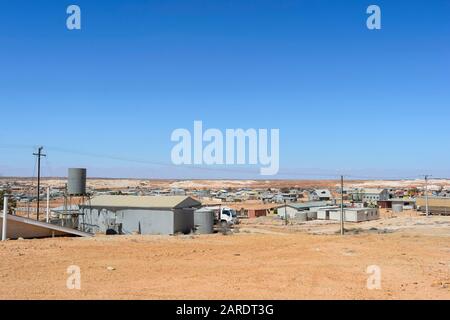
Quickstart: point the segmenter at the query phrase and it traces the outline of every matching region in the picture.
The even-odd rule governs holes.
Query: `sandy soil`
[[[273,218],[257,219],[241,224],[240,232],[230,235],[144,236],[100,236],[92,238],[63,238],[8,241],[0,244],[0,299],[238,299],[450,299],[450,217],[437,217],[427,218],[404,214],[395,218],[356,224],[345,224],[349,235],[342,236],[334,234],[338,229],[336,223],[294,224],[286,226]],[[381,289],[368,290],[366,286],[368,275],[365,270],[371,265],[378,265],[381,271]],[[67,289],[67,268],[71,265],[78,265],[81,271],[81,290]]]

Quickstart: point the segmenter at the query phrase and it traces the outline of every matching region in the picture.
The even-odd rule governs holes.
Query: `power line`
[[[233,173],[254,174],[257,168],[253,170],[249,169],[211,167],[190,165],[177,166],[171,163],[150,161],[141,159],[136,159],[112,155],[88,152],[57,147],[47,147],[45,148],[52,151],[91,157],[101,158],[134,163],[139,163],[154,166],[161,166],[176,169],[189,169],[201,171]],[[337,173],[320,173],[321,169],[325,171],[329,169],[312,168],[314,169],[281,169],[277,176],[280,177],[286,176],[290,177],[294,176],[307,177],[311,177],[330,178],[338,180],[341,174]],[[420,176],[410,175],[406,176],[381,176],[352,174],[350,170],[345,176],[349,179],[362,180],[411,180],[420,178]],[[4,144],[0,144],[0,148],[33,148],[36,146],[26,145]],[[437,177],[434,179],[450,179],[449,177]],[[302,172],[305,170],[312,171],[317,171],[315,172]]]
[[[430,216],[429,215],[428,197],[428,178],[432,176],[430,175],[423,175],[425,180],[425,191],[424,189],[425,197],[426,214],[426,217]]]
[[[38,170],[37,189],[37,221],[39,221],[39,215],[40,197],[40,169],[41,157],[45,157],[47,155],[43,154],[42,153],[43,148],[44,147],[40,146],[37,153],[33,153],[33,155],[37,156],[38,166]]]
[[[340,226],[340,231],[341,235],[344,235],[344,195],[343,197],[344,191],[344,177],[345,176],[341,175],[341,214],[340,219],[341,217]]]

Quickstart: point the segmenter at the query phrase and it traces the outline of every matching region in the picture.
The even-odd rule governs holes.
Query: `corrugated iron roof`
[[[332,196],[330,190],[326,189],[315,189],[314,192],[319,196],[331,197]]]
[[[383,192],[383,191],[387,189],[383,188],[363,188],[362,190],[361,188],[361,193],[372,194],[379,194]]]
[[[93,198],[83,206],[104,207],[111,207],[134,208],[166,208],[170,209],[175,208],[183,208],[199,206],[202,204],[198,201],[188,196],[142,196],[120,195],[101,195]]]
[[[327,201],[312,201],[308,202],[294,203],[289,203],[290,206],[299,209],[304,209],[314,207],[321,207],[325,206],[330,205],[331,202]]]
[[[240,209],[249,210],[269,210],[274,209],[280,206],[280,204],[270,203],[265,204],[261,203],[235,203],[237,204],[233,204],[227,205],[230,207],[236,210],[242,210]]]

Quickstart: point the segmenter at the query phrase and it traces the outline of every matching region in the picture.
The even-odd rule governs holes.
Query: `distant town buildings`
[[[327,189],[314,189],[310,194],[309,200],[314,201],[323,201],[330,200],[332,199],[332,195],[330,191]]]
[[[77,229],[81,232],[115,234],[165,234],[188,233],[196,229],[194,218],[197,211],[199,219],[208,218],[208,209],[204,212],[196,210],[200,208],[229,208],[241,219],[254,219],[268,216],[276,219],[307,223],[312,220],[339,221],[341,213],[341,199],[343,199],[344,219],[349,222],[360,222],[379,218],[379,208],[396,214],[404,210],[416,210],[422,213],[426,211],[426,205],[423,186],[379,188],[344,187],[343,192],[338,184],[331,188],[272,187],[268,188],[241,186],[243,187],[209,188],[205,186],[200,188],[184,187],[181,182],[166,186],[143,182],[128,185],[124,184],[120,187],[109,188],[106,183],[100,183],[94,187],[88,185],[85,194],[74,196],[68,193],[64,184],[49,187],[49,222],[60,227]],[[14,204],[11,212],[15,215],[31,219],[36,217],[37,191],[33,179],[9,180],[0,181],[0,191],[9,193]],[[428,213],[433,214],[450,214],[450,187],[441,187],[434,185],[428,188]],[[47,197],[47,186],[39,190],[41,202],[41,222],[46,209],[43,203]],[[204,230],[211,230],[211,226],[207,226]]]

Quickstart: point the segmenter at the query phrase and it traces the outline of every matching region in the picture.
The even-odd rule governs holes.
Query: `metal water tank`
[[[392,211],[397,213],[402,212],[403,212],[403,204],[393,204],[392,207]]]
[[[194,211],[194,224],[196,228],[197,233],[204,234],[210,234],[214,232],[213,225],[214,227],[214,221],[215,215],[214,210],[208,209],[201,209],[203,208]]]
[[[86,193],[86,168],[69,168],[68,171],[68,179],[67,190],[69,195],[85,195]]]

